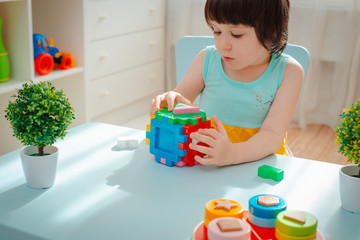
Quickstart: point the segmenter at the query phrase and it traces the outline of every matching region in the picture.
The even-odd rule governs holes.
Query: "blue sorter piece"
[[[146,132],[146,138],[150,138],[150,153],[155,155],[155,160],[160,163],[161,159],[162,158],[166,160],[166,165],[170,166],[174,166],[175,163],[180,162],[182,158],[186,155],[186,150],[179,149],[179,143],[187,143],[187,135],[183,134],[183,126],[178,124],[168,124],[168,116],[163,116],[162,122],[155,118],[151,119],[151,127],[150,132]]]

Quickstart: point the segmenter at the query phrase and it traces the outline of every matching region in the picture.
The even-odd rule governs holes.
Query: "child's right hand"
[[[182,103],[190,105],[192,104],[190,100],[189,100],[179,93],[177,92],[172,91],[168,91],[168,92],[161,94],[157,96],[153,99],[151,101],[149,112],[150,116],[154,115],[159,109],[166,106],[168,107],[168,111],[172,111],[174,107],[177,103]]]

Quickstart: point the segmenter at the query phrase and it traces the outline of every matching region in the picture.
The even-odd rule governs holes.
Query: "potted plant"
[[[20,154],[25,177],[28,185],[33,188],[49,188],[54,184],[56,173],[58,157],[58,151],[57,147],[53,146],[57,139],[62,139],[65,137],[67,128],[75,118],[73,109],[70,104],[69,100],[62,90],[58,90],[49,82],[42,82],[35,84],[31,80],[30,83],[24,83],[21,89],[17,89],[15,94],[11,97],[17,98],[12,102],[10,100],[8,106],[5,111],[7,120],[9,120],[13,131],[13,135],[23,143],[26,147],[22,148]]]
[[[360,143],[360,98],[358,101],[344,109],[342,114],[340,115],[342,120],[337,126],[335,130],[336,136],[336,142],[339,148],[339,152],[347,158],[348,162],[352,162],[354,164],[347,165],[341,168],[339,181],[341,203],[343,208],[349,211],[360,213]]]

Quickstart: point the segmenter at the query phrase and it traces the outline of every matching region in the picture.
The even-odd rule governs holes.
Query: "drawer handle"
[[[108,15],[100,15],[98,18],[99,21],[102,21],[108,18]]]
[[[108,90],[102,90],[100,94],[100,97],[104,97],[110,94],[110,91]]]
[[[105,52],[100,54],[100,59],[104,59],[108,57],[109,55],[110,54]]]
[[[154,13],[157,9],[155,7],[151,7],[149,10],[150,13]]]
[[[157,42],[155,41],[150,41],[149,44],[150,48],[151,47],[155,46]]]

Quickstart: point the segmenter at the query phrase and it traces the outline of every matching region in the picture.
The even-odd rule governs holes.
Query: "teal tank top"
[[[221,58],[214,45],[206,48],[203,70],[202,72],[205,86],[201,94],[199,105],[201,109],[205,111],[209,117],[217,116],[219,120],[228,125],[243,128],[260,128],[267,115],[276,93],[281,83],[286,63],[290,56],[283,53],[278,57],[272,55],[270,63],[264,73],[255,81],[248,83],[243,83],[232,80],[224,72],[221,61]]]

